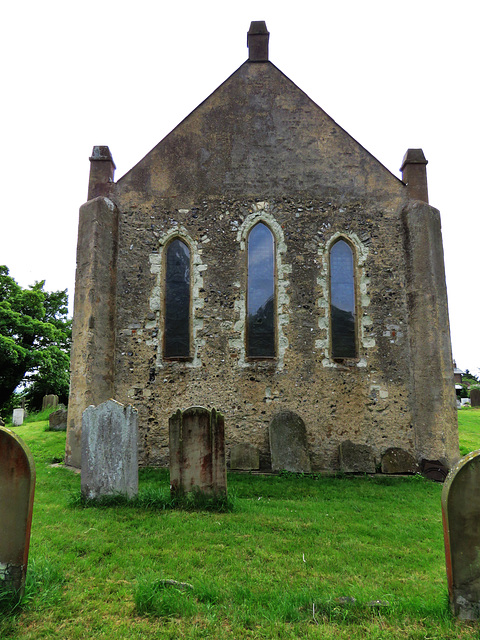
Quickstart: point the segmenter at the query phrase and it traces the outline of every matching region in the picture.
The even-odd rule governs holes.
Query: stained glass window
[[[332,246],[330,253],[331,337],[333,358],[356,358],[355,304],[355,289],[354,276],[353,253],[351,247],[344,240],[340,240]]]
[[[253,358],[275,358],[275,265],[274,261],[275,249],[273,234],[265,224],[259,222],[250,232],[248,239],[248,276],[247,309],[248,322],[247,327],[247,356]]]
[[[190,252],[188,247],[181,239],[174,239],[168,246],[166,252],[165,304],[164,358],[182,359],[190,357]]]

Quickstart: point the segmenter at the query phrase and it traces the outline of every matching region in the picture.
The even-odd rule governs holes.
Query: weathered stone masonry
[[[412,200],[408,185],[393,176],[265,58],[265,48],[257,61],[250,47],[250,59],[124,177],[113,183],[113,161],[107,148],[98,148],[91,157],[90,200],[82,209],[79,237],[67,462],[79,467],[76,452],[82,409],[111,397],[138,408],[140,462],[144,465],[168,465],[168,417],[178,409],[193,406],[217,407],[224,413],[227,454],[235,444],[246,442],[260,449],[260,467],[270,469],[268,426],[275,414],[288,408],[305,421],[311,465],[313,471],[339,469],[339,445],[346,440],[371,447],[378,462],[388,447],[400,447],[420,459],[439,459],[449,465],[459,456],[439,213],[427,204],[426,187],[414,171],[425,171],[424,153],[407,154],[403,169],[416,191]],[[271,230],[275,243],[276,358],[268,360],[250,360],[245,345],[248,234],[259,220]],[[163,359],[165,248],[175,236],[187,244],[191,259],[191,353],[187,362]],[[350,244],[354,259],[356,310],[356,358],[333,360],[331,353],[331,333],[329,252],[339,238]],[[107,250],[98,261],[97,229],[104,229]]]

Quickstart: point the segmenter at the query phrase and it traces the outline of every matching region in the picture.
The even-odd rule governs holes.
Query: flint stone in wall
[[[470,399],[472,408],[473,407],[479,407],[480,405],[480,389],[471,389],[470,394]]]
[[[230,452],[230,468],[237,470],[259,470],[259,450],[248,443],[242,443],[233,446]]]
[[[475,451],[462,458],[451,470],[445,482],[442,493],[442,513],[443,517],[447,576],[450,605],[453,614],[464,620],[478,620],[480,616],[480,574],[479,570],[480,544],[480,493],[478,489],[480,482],[480,451]]]
[[[67,418],[68,412],[64,409],[59,409],[49,415],[49,431],[67,431]]]
[[[131,498],[138,493],[138,454],[137,450],[138,428],[138,422],[137,411],[131,405],[125,406],[113,400],[109,400],[96,407],[92,405],[83,411],[82,422],[81,490],[83,496],[90,499],[96,499],[104,495],[111,495],[120,494]]]
[[[376,471],[375,459],[372,448],[369,445],[355,444],[348,440],[341,443],[339,448],[340,456],[340,467],[343,472],[350,473],[375,473]]]
[[[272,471],[278,471],[285,470],[293,472],[302,472],[309,473],[311,470],[311,463],[309,458],[305,423],[300,416],[291,411],[286,410],[275,414],[269,426],[269,434],[271,454]]]
[[[48,408],[55,408],[58,406],[59,400],[58,396],[53,394],[51,394],[43,397],[42,404],[42,411]]]
[[[414,474],[419,472],[419,467],[413,456],[403,449],[394,447],[390,448],[383,454],[381,464],[381,472],[387,474]]]

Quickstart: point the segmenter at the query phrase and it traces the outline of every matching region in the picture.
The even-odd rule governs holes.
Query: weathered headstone
[[[382,457],[381,464],[381,472],[385,474],[414,474],[419,472],[420,470],[416,460],[412,455],[403,449],[395,447],[393,447],[386,450]]]
[[[437,460],[430,460],[422,459],[420,463],[420,468],[422,475],[428,479],[434,481],[443,483],[448,475],[449,470],[441,461]]]
[[[230,451],[230,468],[233,470],[259,470],[259,449],[248,443],[241,443],[233,446]]]
[[[59,409],[49,415],[49,431],[67,431],[67,418],[68,412],[64,409]]]
[[[369,445],[355,444],[348,440],[341,443],[339,448],[340,460],[340,467],[343,472],[348,473],[375,473],[376,471],[375,457],[372,449]]]
[[[210,411],[203,407],[191,407],[183,411],[179,410],[169,418],[170,476],[170,485],[172,494],[189,492],[193,490],[208,494],[227,493],[227,484],[225,458],[224,423],[223,415],[214,409]]]
[[[81,491],[83,496],[89,499],[96,499],[106,495],[124,495],[131,498],[138,493],[138,453],[137,449],[138,431],[138,422],[137,411],[131,405],[125,406],[111,399],[96,407],[92,405],[83,411],[82,422],[81,480]]]
[[[49,394],[49,395],[44,396],[42,402],[42,411],[48,408],[55,408],[58,406],[59,400],[58,396],[53,394]]]
[[[480,405],[480,389],[476,388],[470,390],[470,394],[471,406],[474,407],[479,407]]]
[[[23,441],[13,432],[1,426],[0,431],[0,591],[12,592],[20,598],[23,593],[27,568],[35,483],[35,466],[31,453]]]
[[[271,454],[272,471],[279,471],[284,470],[294,472],[303,472],[308,473],[312,470],[308,450],[306,430],[304,422],[300,416],[293,412],[288,410],[284,410],[275,414],[269,426],[269,434]]]
[[[17,408],[13,410],[12,422],[14,426],[21,426],[23,423],[25,415],[25,410],[22,408]]]
[[[442,507],[447,575],[450,605],[453,614],[464,620],[475,620],[480,619],[480,451],[475,451],[462,458],[451,470],[445,482],[442,493]]]

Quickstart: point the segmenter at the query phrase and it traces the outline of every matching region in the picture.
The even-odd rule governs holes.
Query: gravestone
[[[49,395],[44,396],[42,402],[42,411],[48,408],[55,408],[58,406],[59,400],[58,396],[53,394],[49,394]]]
[[[417,473],[421,470],[414,457],[409,453],[403,449],[395,447],[393,447],[386,450],[382,457],[381,464],[381,472],[385,474],[413,474]]]
[[[422,459],[420,463],[420,469],[423,476],[430,480],[443,483],[447,477],[449,470],[441,461],[437,460],[430,460]]]
[[[471,406],[474,407],[479,407],[480,405],[480,389],[475,388],[470,390],[470,394]]]
[[[68,412],[64,409],[59,409],[49,415],[49,431],[67,431],[67,418]]]
[[[376,466],[375,459],[372,448],[368,445],[356,444],[348,440],[341,443],[339,447],[340,463],[341,470],[346,473],[376,473]]]
[[[134,497],[138,492],[138,453],[137,449],[138,431],[138,422],[137,411],[131,405],[125,406],[111,399],[95,407],[93,405],[84,410],[82,417],[81,465],[81,491],[83,496],[89,499],[96,499],[106,495],[124,495],[128,497]]]
[[[284,470],[292,472],[302,472],[309,473],[311,470],[311,465],[308,450],[306,430],[304,422],[300,416],[293,412],[288,410],[284,410],[275,414],[269,426],[269,434],[271,454],[272,471],[279,471]]]
[[[259,470],[259,449],[248,443],[241,443],[233,446],[230,451],[230,468],[233,470]]]
[[[464,620],[475,620],[480,619],[480,451],[475,451],[462,458],[451,470],[445,482],[442,493],[442,510],[448,587],[449,591],[450,606],[453,614]]]
[[[223,415],[214,409],[210,411],[203,407],[191,407],[183,411],[179,410],[169,418],[170,476],[170,485],[172,494],[189,492],[193,490],[208,494],[227,493],[227,486],[225,456],[224,425]]]
[[[20,426],[23,424],[25,415],[25,409],[23,408],[17,408],[13,410],[12,422],[14,426]]]
[[[0,591],[7,591],[15,593],[20,598],[23,594],[28,558],[35,483],[35,467],[32,455],[22,440],[13,432],[1,426],[0,431]]]

